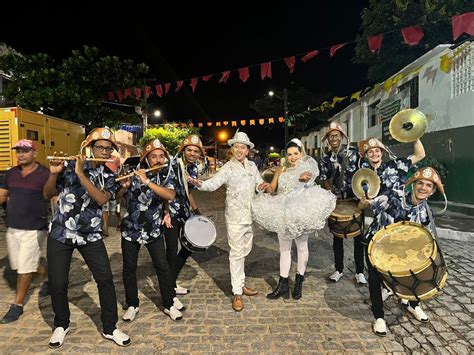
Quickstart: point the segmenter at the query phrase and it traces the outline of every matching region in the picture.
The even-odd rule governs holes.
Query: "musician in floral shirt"
[[[103,336],[121,346],[128,346],[131,342],[130,337],[115,327],[118,320],[116,296],[110,264],[107,252],[102,239],[102,205],[115,196],[118,186],[115,182],[115,174],[101,162],[87,162],[84,155],[77,155],[74,161],[70,161],[64,164],[59,160],[51,161],[50,176],[43,190],[45,198],[50,198],[59,194],[58,203],[51,224],[47,247],[48,271],[53,310],[55,314],[54,323],[55,329],[49,343],[49,348],[58,348],[62,346],[66,335],[69,331],[70,315],[68,300],[68,285],[69,271],[73,250],[78,249],[92,273],[98,288],[101,310],[101,318],[103,325]],[[90,147],[93,158],[109,159],[114,148],[118,150],[118,146],[111,131],[107,128],[95,128],[81,144],[81,153],[86,147]]]
[[[139,169],[135,176],[122,182],[122,187],[118,194],[119,198],[125,193],[125,199],[128,207],[121,224],[123,268],[123,279],[126,298],[124,307],[126,311],[122,319],[129,322],[134,320],[139,311],[139,304],[137,282],[137,268],[139,251],[142,245],[146,247],[150,255],[159,282],[159,286],[164,308],[164,313],[174,320],[178,320],[183,317],[180,311],[183,307],[177,298],[173,286],[171,271],[166,258],[166,250],[163,235],[163,207],[164,201],[174,199],[176,184],[173,171],[167,167],[146,173],[145,169]],[[156,139],[146,144],[140,159],[140,167],[146,165],[152,169],[164,165],[169,159],[168,151],[157,138]]]

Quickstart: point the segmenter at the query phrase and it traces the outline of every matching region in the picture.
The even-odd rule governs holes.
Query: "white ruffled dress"
[[[252,212],[254,220],[261,226],[270,231],[278,233],[279,237],[286,239],[296,239],[304,233],[314,232],[323,228],[327,219],[336,206],[336,196],[329,191],[322,188],[314,182],[319,173],[317,162],[309,156],[304,156],[297,164],[295,168],[288,168],[281,173],[278,180],[277,196],[266,193],[259,193],[252,203]],[[312,176],[309,182],[303,183],[299,181],[299,176],[304,172],[310,172]]]

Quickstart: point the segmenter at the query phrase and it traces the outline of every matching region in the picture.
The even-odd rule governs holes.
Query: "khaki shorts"
[[[16,270],[18,274],[24,274],[37,272],[41,255],[41,248],[44,248],[46,237],[46,231],[40,230],[23,230],[11,228],[8,228],[6,234],[8,253],[11,269]]]

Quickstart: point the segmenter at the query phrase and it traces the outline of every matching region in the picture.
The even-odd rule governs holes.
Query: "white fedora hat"
[[[240,143],[249,146],[250,149],[254,148],[254,145],[250,140],[246,133],[242,132],[241,132],[237,130],[233,138],[228,140],[228,145],[231,146],[236,143]]]

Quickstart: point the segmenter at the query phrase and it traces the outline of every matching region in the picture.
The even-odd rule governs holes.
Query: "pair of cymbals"
[[[367,168],[361,168],[353,175],[352,180],[352,189],[355,195],[360,199],[364,198],[367,199],[372,199],[376,197],[379,193],[381,184],[380,179],[376,173],[372,170]]]
[[[428,121],[425,115],[421,111],[414,109],[404,109],[394,115],[389,124],[389,130],[392,137],[397,141],[405,143],[409,142],[413,142],[421,138],[426,131],[428,125]]]

